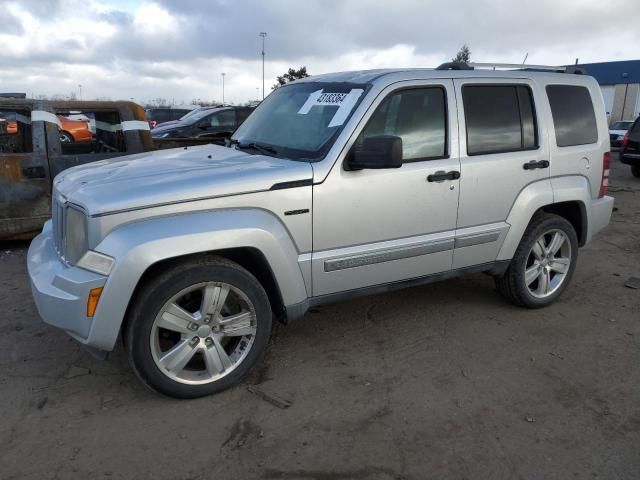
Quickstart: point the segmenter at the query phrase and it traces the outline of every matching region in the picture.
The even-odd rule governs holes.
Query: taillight
[[[598,197],[600,198],[605,196],[607,194],[609,181],[610,170],[611,156],[610,152],[605,152],[603,156],[603,165],[602,176],[599,193]]]
[[[157,123],[157,121],[151,120],[150,122],[149,120],[150,128],[152,129],[156,127]]]
[[[628,145],[629,137],[629,131],[627,131],[624,136],[623,139],[622,143],[622,147],[626,147]]]

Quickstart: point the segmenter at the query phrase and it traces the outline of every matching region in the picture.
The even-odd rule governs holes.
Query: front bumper
[[[107,277],[78,268],[69,266],[62,262],[55,250],[51,225],[51,221],[48,221],[39,235],[32,242],[28,250],[27,263],[33,297],[39,313],[41,317],[46,323],[64,330],[78,341],[90,347],[98,347],[89,340],[92,326],[94,319],[86,315],[88,293],[91,289],[105,286]]]

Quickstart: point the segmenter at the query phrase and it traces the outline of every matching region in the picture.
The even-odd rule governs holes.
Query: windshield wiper
[[[241,150],[248,149],[252,149],[257,151],[263,154],[270,155],[277,155],[278,153],[276,149],[267,145],[261,144],[256,142],[242,143],[235,139],[226,139],[226,146],[230,148],[235,146],[236,148]]]

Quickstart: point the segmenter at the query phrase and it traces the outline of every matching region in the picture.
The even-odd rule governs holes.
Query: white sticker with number
[[[314,106],[337,106],[338,108],[327,127],[335,127],[343,124],[364,90],[362,89],[353,89],[347,93],[335,93],[325,92],[321,89],[311,93],[306,101],[297,113],[306,116]]]

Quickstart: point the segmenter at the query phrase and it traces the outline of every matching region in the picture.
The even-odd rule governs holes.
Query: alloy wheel
[[[150,336],[151,354],[156,365],[162,373],[175,381],[186,384],[205,384],[218,380],[233,371],[246,357],[254,342],[257,322],[255,309],[248,297],[239,289],[227,283],[215,282],[208,282],[194,285],[181,291],[168,300],[160,310],[153,323]]]
[[[565,280],[570,269],[571,261],[571,243],[568,237],[562,230],[555,229],[543,233],[534,243],[528,254],[524,277],[526,286],[530,294],[537,298],[546,298],[558,290]]]

